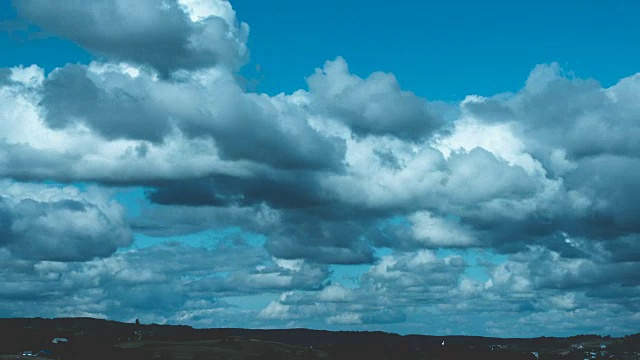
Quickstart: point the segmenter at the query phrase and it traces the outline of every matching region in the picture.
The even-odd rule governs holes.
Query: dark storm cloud
[[[248,25],[238,25],[234,19],[225,19],[215,16],[211,16],[196,22],[191,21],[185,9],[176,1],[164,1],[146,0],[136,1],[135,6],[123,1],[104,1],[98,2],[72,1],[56,4],[41,0],[13,1],[19,14],[48,31],[71,40],[91,51],[115,60],[129,61],[154,67],[161,73],[166,75],[177,69],[194,69],[217,65],[221,65],[236,69],[247,61],[248,53],[245,46],[248,34]]]

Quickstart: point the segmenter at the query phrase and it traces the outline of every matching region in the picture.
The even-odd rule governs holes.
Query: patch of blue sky
[[[377,259],[381,258],[385,256],[391,255],[393,252],[394,251],[390,248],[386,247],[377,247],[375,248],[374,249],[374,255]]]
[[[78,189],[82,192],[86,191],[90,184],[83,182],[61,183],[61,182],[53,180],[43,180],[41,183],[46,186],[52,188],[56,188],[61,189],[69,186],[74,187]]]
[[[11,1],[0,1],[0,49],[12,49],[0,55],[0,67],[31,66],[37,58],[37,65],[45,69],[46,74],[57,67],[61,67],[68,63],[78,63],[87,64],[93,59],[92,55],[71,41],[52,36],[18,18],[15,10],[12,6]]]
[[[640,2],[629,0],[610,2],[590,0],[543,1],[529,2],[490,0],[481,2],[470,0],[454,0],[446,2],[370,0],[365,7],[358,1],[329,0],[318,2],[231,0],[240,20],[250,24],[249,47],[251,51],[251,63],[241,71],[256,90],[273,94],[306,88],[305,78],[326,61],[339,56],[345,57],[354,73],[364,76],[377,70],[393,72],[404,88],[433,100],[456,101],[470,94],[489,95],[505,91],[515,91],[522,87],[528,73],[535,65],[554,61],[581,77],[594,77],[608,87],[622,77],[635,73],[640,59],[640,51],[627,46],[636,40],[640,25],[636,18]],[[0,67],[29,66],[38,58],[38,64],[48,72],[67,63],[88,63],[96,57],[71,41],[52,36],[18,18],[10,1],[0,1],[0,48],[12,50],[0,55]]]
[[[393,216],[385,220],[383,223],[394,225],[400,225],[409,224],[405,216],[397,215],[395,216]]]
[[[350,288],[355,288],[360,286],[360,279],[362,275],[369,271],[371,264],[344,265],[334,264],[329,266],[331,273],[329,277],[329,281]],[[374,254],[377,259],[390,255],[394,252],[392,249],[384,247],[379,247],[374,249]]]
[[[192,282],[201,280],[209,278],[224,278],[228,277],[231,273],[232,272],[222,271],[218,271],[216,272],[212,272],[205,275],[197,275],[193,274],[185,275],[181,276],[180,279],[185,282]]]
[[[147,189],[143,187],[133,187],[129,188],[123,189],[115,193],[113,197],[114,200],[123,205],[126,210],[127,217],[135,217],[140,216],[143,208],[150,205],[150,203],[147,198],[145,194]]]
[[[523,86],[528,72],[537,64],[556,61],[567,70],[572,70],[580,77],[593,77],[610,86],[622,77],[634,74],[640,61],[640,51],[627,45],[637,41],[640,25],[637,19],[640,2],[634,0],[604,1],[588,0],[542,1],[514,1],[498,0],[404,1],[370,0],[365,5],[360,1],[327,0],[314,2],[282,0],[259,1],[251,0],[231,0],[240,20],[252,26],[248,44],[251,51],[251,64],[246,68],[247,76],[257,76],[257,90],[269,93],[290,92],[306,87],[305,78],[327,60],[343,55],[353,73],[363,76],[377,70],[395,73],[402,87],[433,100],[458,101],[470,94],[491,95],[506,91],[516,91]]]
[[[272,301],[276,301],[280,295],[279,293],[262,293],[260,294],[222,297],[221,299],[230,304],[244,310],[252,310],[256,311],[261,310],[268,306]]]
[[[468,265],[464,273],[466,277],[477,281],[484,282],[489,279],[487,268],[493,265],[498,265],[505,262],[508,258],[504,255],[498,254],[488,249],[482,249],[473,248],[469,249],[439,249],[435,251],[436,256],[441,259],[451,256],[461,256]],[[371,264],[361,264],[359,265],[330,265],[331,274],[328,279],[333,283],[337,283],[350,288],[355,288],[359,286],[362,275],[369,271]],[[375,248],[375,255],[378,259],[392,254],[393,250],[389,248]]]
[[[328,279],[331,283],[338,284],[348,288],[356,288],[360,286],[360,277],[364,274],[370,269],[371,265],[367,264],[349,265],[344,265],[334,264],[329,266],[331,272]]]

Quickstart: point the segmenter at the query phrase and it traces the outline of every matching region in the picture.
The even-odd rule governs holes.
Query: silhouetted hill
[[[43,350],[46,357],[66,359],[197,359],[355,359],[462,359],[471,358],[494,359],[535,359],[534,351],[542,359],[562,358],[566,359],[581,358],[588,351],[599,350],[598,358],[639,359],[633,352],[640,352],[640,334],[630,335],[623,338],[602,337],[597,335],[582,335],[566,338],[541,337],[528,339],[516,338],[494,338],[474,336],[448,336],[402,335],[380,332],[330,331],[303,329],[257,330],[236,328],[198,329],[183,325],[134,324],[90,318],[60,318],[54,319],[30,318],[26,319],[0,319],[0,354],[18,354],[27,350],[35,353]],[[59,344],[52,344],[53,338],[63,338],[69,341]]]

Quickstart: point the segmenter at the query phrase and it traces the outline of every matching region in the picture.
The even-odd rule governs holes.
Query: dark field
[[[0,360],[18,359],[111,360],[157,359],[162,360],[202,360],[206,359],[227,360],[280,359],[298,360],[315,359],[440,359],[503,359],[507,360],[530,359],[607,359],[640,360],[640,334],[617,338],[586,335],[563,338],[508,339],[464,336],[445,336],[401,335],[379,332],[336,332],[302,329],[271,330],[229,329],[194,329],[187,326],[153,325],[140,325],[85,318],[63,319],[37,319],[0,319]],[[67,340],[56,344],[51,342],[57,337]],[[40,356],[18,356],[27,351]]]

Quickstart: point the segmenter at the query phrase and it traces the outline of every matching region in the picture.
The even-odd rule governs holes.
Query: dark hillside
[[[622,338],[601,337],[597,335],[583,335],[567,338],[544,337],[529,339],[510,339],[469,336],[447,336],[401,335],[382,332],[370,332],[330,331],[303,329],[259,330],[230,328],[212,329],[195,329],[188,326],[126,323],[88,318],[63,318],[53,319],[32,318],[28,319],[0,319],[0,353],[11,357],[0,357],[8,359],[27,351],[45,358],[72,359],[168,359],[182,360],[221,359],[391,359],[536,359],[536,353],[539,359],[582,359],[586,356],[598,359],[640,359],[640,333]],[[64,340],[53,343],[56,338]]]

